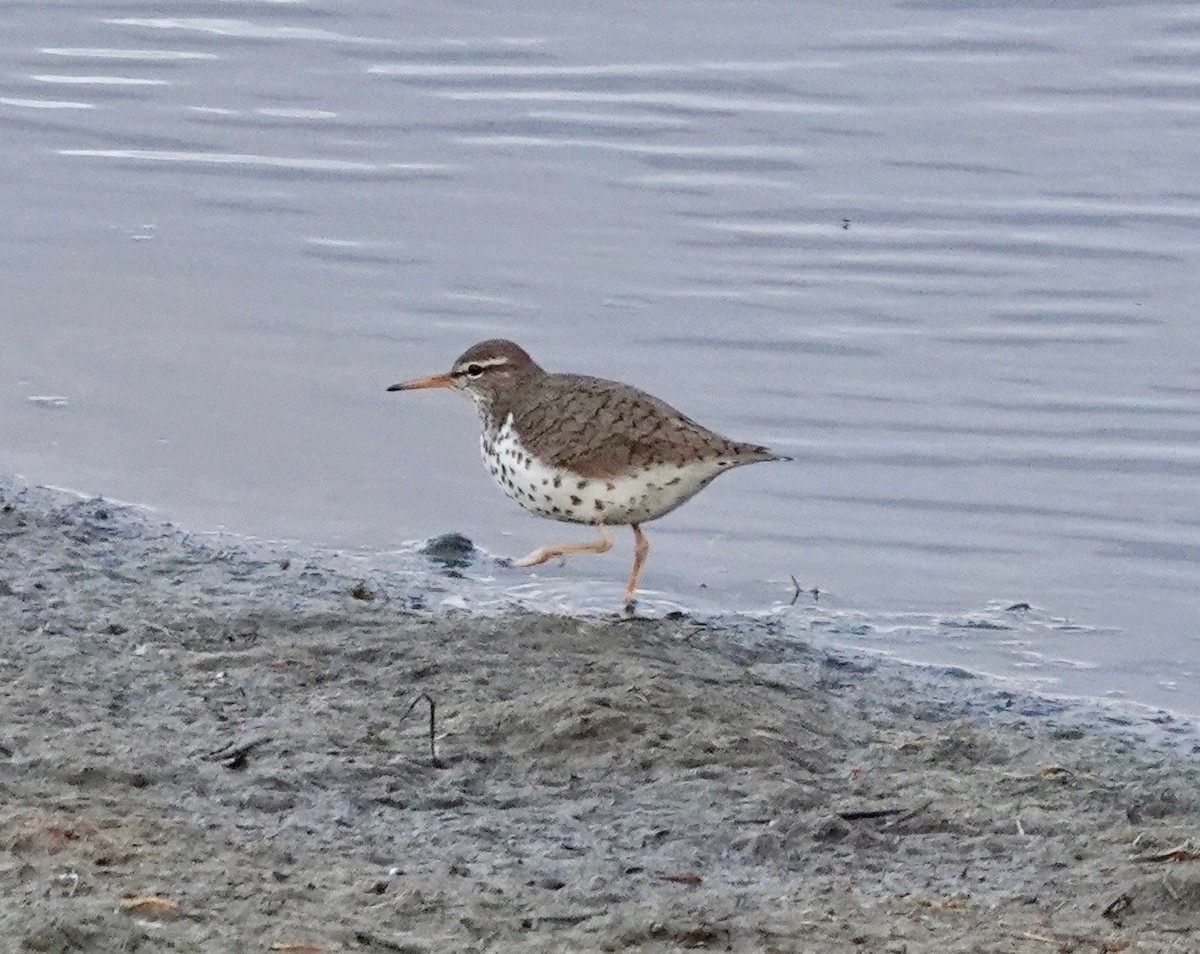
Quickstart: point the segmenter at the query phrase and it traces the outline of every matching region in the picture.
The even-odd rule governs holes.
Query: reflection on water
[[[720,3],[473,9],[190,0],[172,6],[105,2],[0,6],[0,161],[1,368],[0,465],[32,479],[148,502],[186,525],[382,549],[460,529],[491,553],[523,553],[559,532],[504,502],[478,463],[472,410],[446,395],[385,395],[392,380],[442,369],[471,342],[496,334],[518,339],[547,367],[613,376],[646,387],[719,430],[794,454],[797,463],[731,475],[651,530],[650,606],[770,610],[808,634],[928,661],[1200,712],[1196,581],[1200,567],[1200,346],[1195,330],[1200,192],[1193,183],[1200,109],[1195,8],[1147,2],[1092,4],[865,3],[848,22],[843,4],[762,2],[732,18]],[[611,554],[531,576],[473,566],[481,590],[578,611],[615,601],[629,557],[625,540]],[[822,598],[792,605],[793,578]]]

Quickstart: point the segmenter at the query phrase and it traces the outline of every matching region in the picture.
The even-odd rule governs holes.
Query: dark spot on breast
[[[585,479],[578,481],[577,485],[577,489],[581,490],[586,488],[590,481]]]
[[[579,506],[582,502],[582,498],[573,494],[570,498],[573,505]]]
[[[603,511],[605,508],[605,504],[600,500],[598,499],[594,501],[594,506],[597,511]]]
[[[543,478],[541,484],[542,482],[542,486],[545,486],[549,484],[549,478]]]
[[[556,488],[561,487],[562,479],[560,476],[555,476],[553,480],[553,486]]]
[[[678,476],[666,482],[666,486],[673,486],[679,484],[681,481],[681,477]]]
[[[561,512],[560,508],[556,506],[552,507],[551,512],[555,514],[560,514]]]
[[[615,484],[610,481],[606,483],[606,489],[611,492],[615,490]]]
[[[532,462],[532,458],[527,456],[525,459],[525,467],[527,470],[531,468]]]

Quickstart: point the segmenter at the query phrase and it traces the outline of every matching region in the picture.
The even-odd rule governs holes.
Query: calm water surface
[[[1043,684],[1054,691],[1115,696],[1200,714],[1200,5],[1157,2],[860,2],[724,4],[711,0],[597,5],[218,0],[2,4],[0,9],[0,469],[152,506],[186,526],[384,551],[449,530],[463,530],[492,554],[519,554],[572,530],[534,519],[503,499],[479,464],[473,409],[447,393],[386,395],[388,383],[445,368],[471,342],[498,334],[521,341],[545,366],[611,376],[644,386],[719,430],[794,454],[797,463],[742,469],[650,529],[649,604],[701,609],[772,609],[809,635]],[[476,564],[477,584],[572,609],[614,605],[631,558],[626,533],[617,552],[532,576]],[[792,600],[792,578],[821,594]]]

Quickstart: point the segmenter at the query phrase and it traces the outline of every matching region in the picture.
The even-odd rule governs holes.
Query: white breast
[[[589,524],[618,524],[639,523],[654,519],[672,510],[694,495],[728,466],[712,461],[698,462],[681,466],[669,464],[633,474],[606,478],[588,478],[564,469],[551,467],[531,454],[521,443],[512,426],[510,414],[493,439],[485,431],[481,438],[481,450],[487,467],[506,494],[526,509],[552,519]]]

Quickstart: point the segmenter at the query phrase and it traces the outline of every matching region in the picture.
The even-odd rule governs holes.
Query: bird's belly
[[[660,465],[631,474],[611,477],[589,477],[567,469],[550,466],[525,449],[507,421],[493,437],[485,433],[481,439],[481,449],[488,470],[507,495],[527,510],[555,520],[588,524],[625,524],[649,521],[668,513],[693,496],[724,469],[710,462],[679,465]]]

